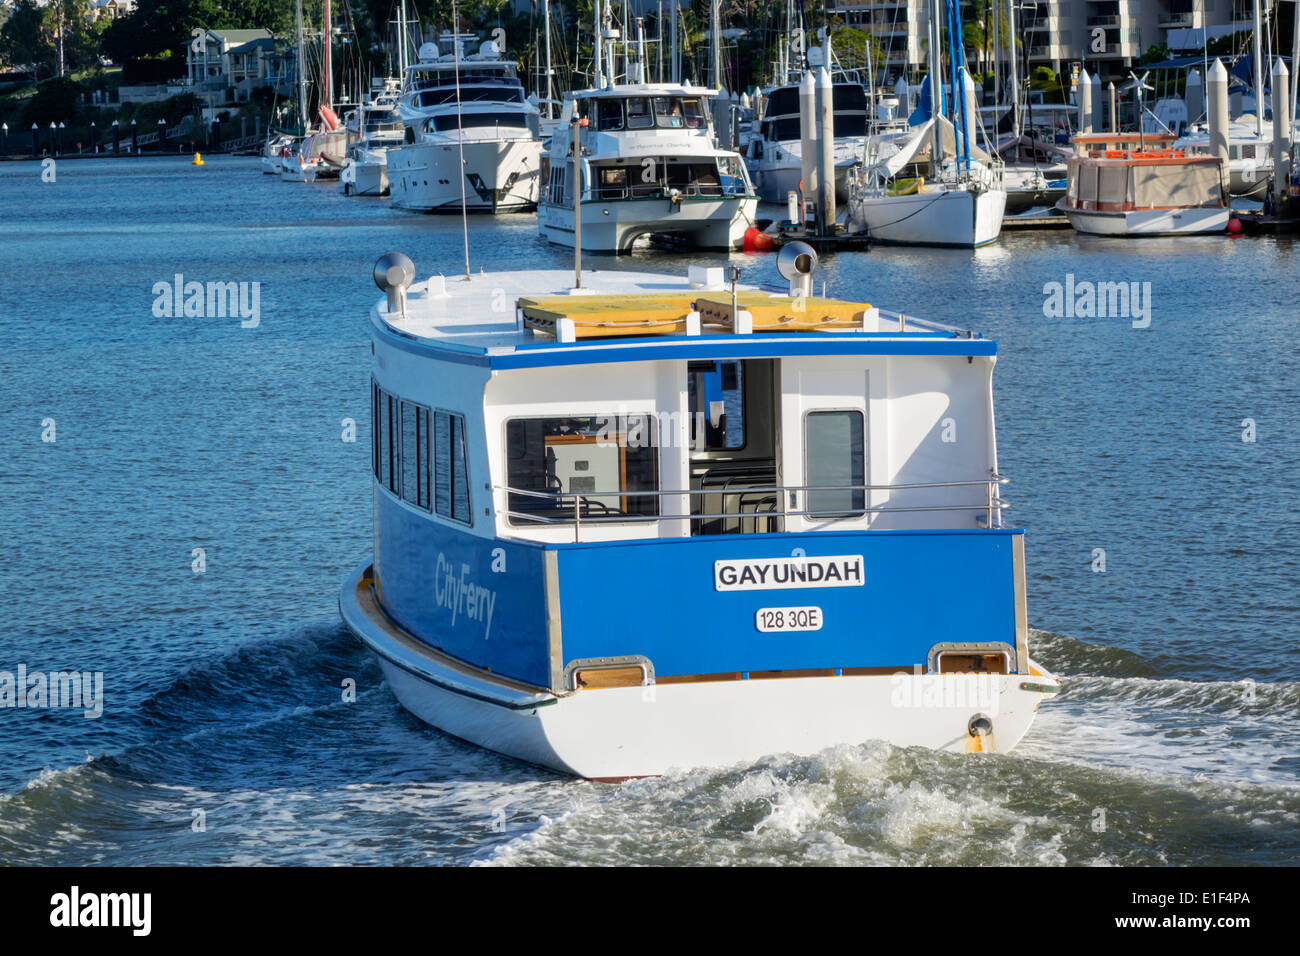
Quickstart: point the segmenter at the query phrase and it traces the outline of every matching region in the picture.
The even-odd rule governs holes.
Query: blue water
[[[0,708],[0,863],[439,863],[444,862],[1293,863],[1300,859],[1300,577],[1297,247],[1290,239],[1091,240],[1066,232],[1012,234],[978,252],[884,249],[827,256],[818,275],[832,293],[979,330],[1000,342],[995,384],[1000,462],[1015,523],[1027,528],[1034,652],[1066,682],[1015,754],[978,761],[869,743],[813,756],[606,786],[565,779],[453,741],[405,714],[336,615],[337,586],[370,550],[366,311],[378,295],[369,274],[375,257],[391,248],[411,255],[421,275],[461,268],[460,220],[401,213],[382,200],[345,199],[333,184],[293,185],[260,175],[257,160],[216,157],[199,169],[182,160],[62,161],[51,184],[34,164],[0,164],[0,310],[6,339],[0,353],[0,531],[6,539],[0,669],[103,671],[105,713]],[[261,324],[244,330],[237,319],[155,318],[153,285],[185,279],[260,283]],[[1044,284],[1076,280],[1150,282],[1150,328],[1122,319],[1046,318]],[[539,241],[532,215],[470,220],[472,268],[572,267],[572,254]],[[588,267],[681,270],[702,258],[648,251],[627,258],[585,257]],[[778,281],[772,256],[733,256],[748,281]],[[356,420],[357,441],[343,441],[344,419]],[[1255,442],[1242,442],[1244,418],[1255,421]],[[206,570],[193,572],[194,548],[205,549]]]

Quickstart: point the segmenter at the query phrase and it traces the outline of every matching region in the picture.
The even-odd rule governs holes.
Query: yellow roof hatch
[[[735,329],[730,292],[684,292],[672,293],[535,297],[521,297],[517,302],[526,326],[554,335],[561,318],[573,321],[575,339],[686,334],[688,315],[698,311],[701,324],[724,332]],[[758,291],[742,291],[736,297],[738,309],[751,315],[753,332],[849,331],[862,329],[872,305],[820,297],[795,298]]]

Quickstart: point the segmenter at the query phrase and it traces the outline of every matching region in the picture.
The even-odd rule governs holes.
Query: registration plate
[[[801,607],[780,607],[760,608],[755,614],[755,625],[760,632],[803,632],[821,630],[823,623],[822,608],[815,606],[803,606]]]

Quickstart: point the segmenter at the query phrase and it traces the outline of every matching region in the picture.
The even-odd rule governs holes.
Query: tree
[[[55,52],[45,25],[46,11],[37,5],[34,0],[18,0],[11,15],[0,29],[0,57],[13,66],[32,66],[34,71],[39,64],[48,64],[53,59]]]

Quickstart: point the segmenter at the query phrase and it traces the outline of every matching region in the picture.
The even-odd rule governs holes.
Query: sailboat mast
[[[552,104],[553,94],[552,71],[551,36],[549,4],[549,0],[544,0],[544,17],[546,72],[546,79],[545,106],[547,119],[552,119]]]
[[[721,47],[720,24],[720,0],[711,0],[710,9],[711,31],[711,87],[719,91],[722,87],[721,80]]]
[[[296,68],[298,76],[298,95],[301,132],[305,134],[307,126],[307,80],[304,68],[303,48],[304,42],[302,10],[302,0],[296,0],[296,36],[297,40],[296,59]]]
[[[404,77],[408,66],[407,45],[407,31],[406,0],[401,0],[399,8],[398,34],[398,52],[399,74]]]
[[[1263,119],[1264,107],[1263,100],[1261,7],[1260,0],[1253,0],[1253,71],[1255,102],[1256,134],[1257,138],[1262,137],[1263,133]],[[1277,102],[1276,91],[1274,91],[1274,109],[1278,106]]]
[[[593,25],[594,31],[594,87],[600,90],[603,86],[603,60],[602,37],[604,27],[603,22],[602,0],[595,0]]]
[[[673,0],[673,10],[670,30],[672,51],[671,56],[671,81],[675,84],[680,82],[680,54],[678,38],[678,21],[680,14],[678,6],[678,0]]]
[[[324,0],[323,27],[323,79],[321,107],[328,108],[331,104],[331,87],[332,75],[331,52],[332,42],[331,5],[330,0]]]
[[[942,113],[943,83],[940,71],[940,32],[938,16],[939,0],[931,0],[929,15],[929,41],[927,55],[927,73],[930,87],[932,128],[932,161],[936,169],[941,165],[943,157],[942,146],[942,130],[938,118]]]
[[[1015,0],[1008,0],[1007,8],[1008,12],[1009,46],[1010,63],[1009,61],[1013,117],[1013,130],[1017,143],[1022,133],[1020,107],[1016,17]]]

